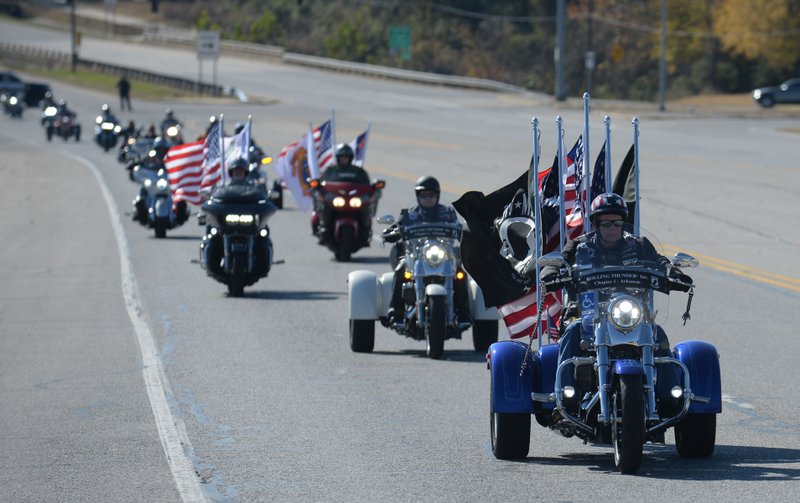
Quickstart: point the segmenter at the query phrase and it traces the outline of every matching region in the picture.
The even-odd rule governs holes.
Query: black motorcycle
[[[23,110],[23,100],[14,94],[0,93],[0,99],[4,112],[12,118],[22,118]]]
[[[110,116],[97,115],[95,122],[95,140],[97,144],[107,152],[112,148],[116,146],[121,132],[122,128],[116,119]]]
[[[200,264],[209,276],[226,285],[230,296],[238,297],[243,295],[244,286],[249,286],[268,275],[273,261],[273,248],[267,223],[268,219],[277,211],[264,190],[252,183],[230,184],[216,189],[201,207],[202,213],[198,219],[199,224],[206,224],[206,232],[200,245]]]

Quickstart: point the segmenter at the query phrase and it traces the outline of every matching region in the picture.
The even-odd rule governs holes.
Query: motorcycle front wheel
[[[230,296],[237,297],[243,296],[243,289],[244,289],[246,261],[247,257],[241,253],[235,253],[232,257],[232,262],[231,275],[228,282],[228,291]]]
[[[426,352],[428,357],[432,359],[440,359],[443,355],[444,342],[446,327],[445,304],[444,296],[438,295],[427,297],[427,319],[425,328],[426,342]]]
[[[165,238],[167,233],[168,222],[168,218],[157,218],[155,222],[155,238]]]
[[[350,319],[350,347],[353,352],[362,353],[367,353],[372,352],[374,348],[375,330],[375,320],[354,320]]]
[[[346,225],[339,230],[338,251],[336,254],[336,260],[343,262],[349,262],[351,258],[355,236],[353,227]]]
[[[642,377],[638,375],[619,375],[619,383],[614,395],[614,420],[612,424],[612,433],[614,448],[614,462],[622,474],[633,474],[640,468],[645,437],[644,399],[644,387]]]

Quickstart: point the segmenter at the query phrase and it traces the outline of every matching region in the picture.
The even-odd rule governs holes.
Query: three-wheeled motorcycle
[[[486,308],[480,287],[465,273],[461,265],[459,243],[461,235],[461,223],[425,222],[420,221],[415,224],[401,227],[404,258],[404,274],[401,289],[403,308],[396,321],[387,320],[393,292],[395,274],[391,271],[378,276],[373,271],[359,270],[351,272],[348,277],[348,285],[350,316],[350,345],[353,352],[370,352],[374,349],[375,321],[379,319],[391,329],[402,335],[426,342],[426,354],[435,360],[443,357],[445,339],[461,338],[461,333],[472,326],[475,351],[484,352],[498,338],[498,314],[495,308]],[[457,288],[467,297],[463,301],[469,308],[469,318],[458,317],[454,293]],[[395,222],[391,214],[378,219],[379,223],[391,225]]]

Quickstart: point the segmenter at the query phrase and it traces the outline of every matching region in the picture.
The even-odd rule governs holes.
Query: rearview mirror
[[[378,224],[391,225],[395,223],[395,218],[391,215],[385,215],[378,218],[377,219]]]
[[[568,267],[568,265],[564,258],[562,254],[558,252],[552,252],[543,256],[538,260],[539,266],[544,267],[554,267],[559,268],[563,266]]]
[[[694,268],[699,266],[699,261],[695,258],[687,254],[682,252],[677,252],[674,256],[671,261],[672,265],[676,267],[682,268],[686,267],[690,268]]]

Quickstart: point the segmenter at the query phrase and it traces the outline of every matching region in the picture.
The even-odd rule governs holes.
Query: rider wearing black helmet
[[[354,158],[354,153],[350,145],[344,144],[339,144],[335,149],[336,164],[325,169],[322,174],[321,178],[325,181],[347,182],[369,184],[370,180],[366,171],[362,168],[353,164]]]
[[[604,193],[597,196],[591,203],[589,215],[594,231],[567,242],[562,251],[564,258],[569,265],[575,265],[577,253],[585,253],[595,266],[614,265],[630,265],[641,261],[653,263],[662,268],[669,268],[670,260],[659,253],[647,238],[633,235],[624,230],[629,215],[626,203],[622,197],[613,193]],[[582,347],[581,320],[575,318],[577,311],[574,288],[571,284],[562,285],[554,282],[559,273],[555,267],[543,267],[540,273],[544,291],[553,291],[566,286],[570,300],[562,311],[562,327],[569,323],[559,342],[560,346],[558,363],[585,352]],[[673,366],[664,366],[657,381],[657,397],[667,409],[678,407],[678,403],[669,398],[669,390],[678,384],[678,378]],[[575,396],[579,397],[590,387],[591,367],[583,365],[575,367],[574,373],[564,373],[562,382],[564,386],[572,385],[574,377],[578,391]],[[661,327],[657,325],[655,357],[671,356],[669,340]],[[568,408],[578,407],[574,398],[565,402]],[[681,274],[682,281],[691,283],[691,277]],[[585,334],[590,339],[594,334]]]
[[[398,320],[403,310],[401,296],[402,278],[405,268],[404,262],[400,259],[403,255],[403,245],[399,228],[418,222],[457,222],[457,216],[454,207],[439,204],[441,189],[438,180],[432,176],[422,176],[416,182],[414,189],[417,205],[410,208],[401,210],[401,216],[397,223],[383,231],[383,237],[385,241],[394,243],[391,253],[393,264],[397,263],[394,273],[393,292],[387,319],[385,323],[392,323]],[[468,320],[470,315],[467,301],[466,282],[454,282],[454,305],[460,320]]]
[[[245,159],[240,157],[231,162],[228,166],[228,174],[230,179],[230,183],[235,184],[247,183],[247,176],[249,172],[249,162]]]

